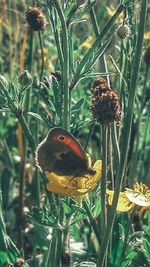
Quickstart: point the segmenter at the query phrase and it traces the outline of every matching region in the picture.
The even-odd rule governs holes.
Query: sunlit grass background
[[[113,185],[121,174],[122,184],[116,188],[118,193],[127,187],[132,189],[136,182],[143,183],[150,187],[150,77],[150,47],[149,53],[145,54],[150,44],[150,5],[144,14],[144,1],[98,1],[25,1],[19,1],[1,0],[0,11],[0,72],[1,76],[0,87],[0,198],[0,266],[10,266],[9,263],[27,266],[55,267],[66,266],[93,266],[80,264],[85,261],[92,262],[98,266],[113,267],[138,266],[145,267],[150,265],[150,216],[149,211],[142,210],[137,214],[130,212],[123,213],[119,212],[115,218],[112,233],[109,232],[109,222],[103,220],[104,214],[106,218],[111,208],[105,201],[106,186],[114,191]],[[102,183],[89,195],[88,200],[79,205],[74,198],[65,198],[45,191],[46,177],[39,175],[35,165],[34,156],[35,149],[39,142],[44,139],[49,129],[55,126],[63,126],[77,138],[92,158],[93,162],[100,158],[103,162]],[[106,78],[110,87],[120,95],[122,112],[120,125],[102,125],[93,118],[91,110],[92,86],[94,79],[100,77]],[[31,5],[40,7],[47,19],[47,27],[42,31],[32,31],[26,21],[26,11]],[[128,26],[128,35],[122,39],[117,35],[117,28],[124,23]],[[28,81],[18,78],[23,70],[28,70]],[[105,248],[105,242],[107,238],[104,234],[108,225],[109,244]],[[89,50],[99,37],[101,30],[103,35],[93,50]],[[126,4],[120,12],[113,17],[120,4]],[[83,68],[79,73],[80,63],[85,58],[85,63]],[[106,256],[100,255],[101,251],[107,247]],[[141,30],[146,12],[144,31]],[[60,17],[59,6],[64,17]],[[119,165],[118,154],[122,160]],[[139,13],[143,9],[143,17]],[[86,59],[87,51],[91,51]],[[60,75],[63,82],[59,81]],[[61,57],[64,56],[64,64]],[[64,18],[65,25],[62,24]]]

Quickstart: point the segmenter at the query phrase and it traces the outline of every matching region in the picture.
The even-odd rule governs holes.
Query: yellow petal
[[[117,211],[120,212],[126,212],[130,210],[133,206],[133,202],[132,204],[127,197],[126,198],[125,192],[120,192],[117,206]],[[108,201],[109,205],[112,205],[114,193],[115,192],[107,189],[106,192],[109,196],[108,197]]]
[[[145,32],[144,35],[144,39],[146,40],[150,40],[150,30],[149,32]]]
[[[107,12],[109,16],[113,16],[115,14],[116,10],[112,8],[108,7],[107,8]],[[117,21],[123,21],[124,17],[124,13],[123,12],[118,16]]]
[[[94,43],[95,39],[93,36],[89,36],[81,45],[80,47],[84,49],[89,49],[92,45]]]

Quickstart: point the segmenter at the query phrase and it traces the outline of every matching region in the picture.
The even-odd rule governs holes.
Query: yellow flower
[[[150,31],[146,32],[144,34],[144,39],[146,40],[150,40]]]
[[[117,211],[120,212],[126,212],[130,210],[133,206],[133,203],[129,201],[125,194],[125,192],[120,192],[118,201],[117,206]],[[111,205],[112,205],[112,204],[114,193],[115,192],[107,189],[106,192],[108,195],[108,204]]]
[[[150,191],[146,185],[141,183],[136,182],[135,187],[134,185],[134,190],[133,190],[126,188],[126,191],[125,192],[126,196],[129,200],[130,201],[139,206],[144,207],[150,207]]]
[[[80,46],[80,48],[85,49],[89,49],[92,45],[94,43],[95,39],[93,36],[89,36]]]
[[[107,7],[107,14],[112,17],[115,13],[116,11],[116,9],[112,7],[110,8],[111,7]],[[123,12],[118,16],[117,20],[118,22],[122,22],[124,18],[124,13]]]
[[[95,173],[91,175],[92,174],[88,174],[76,177],[70,176],[59,176],[54,173],[48,173],[48,178],[49,182],[46,186],[48,191],[53,192],[59,195],[66,196],[72,196],[77,197],[78,202],[80,202],[81,203],[83,196],[94,189],[96,186],[100,178],[102,170],[102,162],[101,160],[97,160],[94,165],[93,168],[95,171]],[[90,159],[89,161],[89,167],[91,166]]]
[[[120,192],[117,207],[117,211],[122,212],[126,212],[130,210],[134,207],[137,206],[137,208],[146,207],[150,208],[150,191],[146,185],[141,183],[140,184],[136,182],[136,183],[133,190],[128,188],[126,188],[124,192]],[[113,205],[112,204],[114,193],[115,192],[107,189],[106,193],[108,194],[108,201],[109,205]]]

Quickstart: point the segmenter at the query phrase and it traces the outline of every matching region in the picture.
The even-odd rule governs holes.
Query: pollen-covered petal
[[[150,193],[148,194],[142,195],[144,194],[137,193],[139,192],[129,191],[127,190],[125,193],[126,197],[130,200],[129,201],[133,202],[133,203],[143,207],[147,207],[150,206]]]
[[[120,192],[118,201],[117,206],[117,211],[120,212],[126,212],[130,210],[134,205],[134,204],[130,202],[128,198],[126,197],[125,192]],[[107,188],[106,192],[108,195],[108,204],[111,205],[112,205],[114,195],[114,191],[108,190]]]

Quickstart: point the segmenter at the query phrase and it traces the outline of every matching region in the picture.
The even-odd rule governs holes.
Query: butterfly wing
[[[43,171],[53,172],[59,175],[67,175],[65,176],[73,175],[75,176],[80,175],[86,173],[86,172],[88,168],[88,162],[86,153],[84,151],[81,146],[75,138],[68,132],[65,129],[56,127],[50,130],[47,136],[39,145],[36,152],[36,160],[37,164],[42,170]]]

